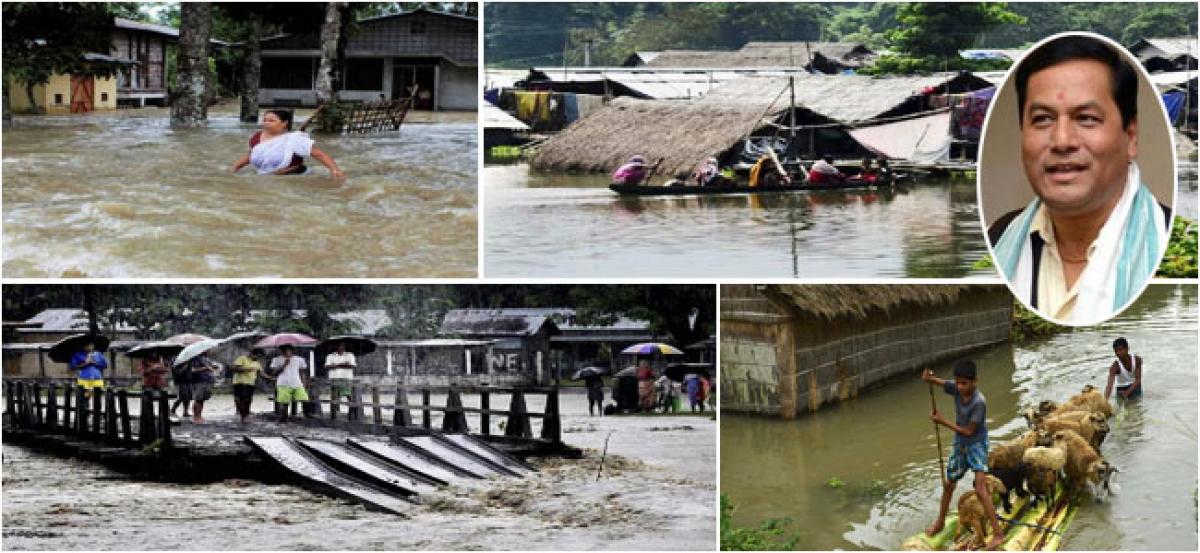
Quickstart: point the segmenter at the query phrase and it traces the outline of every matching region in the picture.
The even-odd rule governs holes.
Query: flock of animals
[[[1062,481],[1066,492],[1073,495],[1088,489],[1096,498],[1108,492],[1111,478],[1117,470],[1097,452],[1109,431],[1108,419],[1113,415],[1112,407],[1102,393],[1088,384],[1081,392],[1060,405],[1052,401],[1042,401],[1037,408],[1029,408],[1024,415],[1031,429],[1018,437],[990,449],[988,457],[988,488],[994,498],[998,495],[1005,513],[1012,515],[1011,493],[1016,493],[1020,497],[1032,496],[1029,504],[1050,500],[1058,483]],[[967,527],[982,544],[987,542],[986,530],[990,528],[980,499],[973,490],[960,497],[958,505],[959,523],[956,540]]]

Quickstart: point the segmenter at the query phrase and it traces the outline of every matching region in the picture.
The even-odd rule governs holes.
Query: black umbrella
[[[665,373],[670,379],[678,381],[683,381],[685,376],[690,373],[694,373],[698,375],[710,376],[712,365],[707,363],[680,363],[668,365]]]
[[[368,354],[376,351],[376,344],[373,340],[360,336],[336,336],[325,339],[316,345],[318,355],[327,354],[336,350],[339,344],[345,343],[347,351],[356,355]]]
[[[131,358],[142,358],[157,354],[165,358],[172,358],[185,348],[182,344],[164,341],[158,342],[150,342],[138,345],[125,353],[125,355]]]
[[[106,336],[96,334],[84,333],[69,336],[56,343],[49,349],[48,354],[52,361],[60,363],[69,363],[73,355],[78,352],[83,351],[84,345],[88,343],[93,343],[96,351],[102,352],[108,349],[110,341]]]
[[[576,371],[572,376],[572,380],[583,380],[587,378],[601,376],[607,373],[607,369],[603,367],[589,366]]]

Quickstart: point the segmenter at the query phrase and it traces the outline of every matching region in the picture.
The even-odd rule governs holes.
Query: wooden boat
[[[725,186],[657,186],[610,184],[609,189],[623,196],[669,196],[692,195],[718,195],[804,192],[831,190],[895,188],[896,184],[876,184],[853,180],[835,183],[814,185],[803,184],[797,185],[777,185],[752,187],[747,185]],[[907,179],[905,175],[896,175],[897,184]]]
[[[1036,505],[1030,505],[1030,497],[1013,497],[1014,514],[998,513],[1003,519],[1012,522],[1000,521],[1006,535],[999,551],[1057,551],[1061,544],[1062,537],[1078,510],[1078,500],[1068,496],[1060,482],[1053,497]],[[943,530],[933,536],[926,536],[923,532],[906,539],[901,548],[906,551],[973,550],[982,548],[975,541],[971,532],[967,531],[955,541],[958,524],[958,515],[953,513],[946,517]]]

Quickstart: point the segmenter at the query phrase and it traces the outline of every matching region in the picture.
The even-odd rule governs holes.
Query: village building
[[[849,400],[866,388],[900,374],[916,378],[916,371],[930,364],[946,361],[1009,340],[1013,299],[1003,285],[723,285],[721,291],[721,410],[769,415],[789,419],[831,403]]]
[[[1148,72],[1153,73],[1184,71],[1193,71],[1197,70],[1198,42],[1195,36],[1181,36],[1177,37],[1142,38],[1129,48],[1130,52],[1139,59]]]
[[[338,95],[341,100],[366,102],[407,98],[412,85],[419,86],[414,108],[425,110],[474,110],[478,108],[477,47],[478,18],[470,16],[451,14],[421,8],[410,12],[359,20],[355,31],[346,39],[344,75]],[[260,104],[270,106],[316,106],[316,74],[320,59],[319,34],[310,33],[272,37],[262,40],[262,73],[259,97]]]
[[[554,381],[551,360],[551,337],[562,333],[550,316],[510,313],[503,309],[452,309],[447,312],[439,330],[440,336],[479,340],[493,340],[492,351],[486,363],[486,374],[521,375],[532,384],[549,384]]]
[[[4,378],[55,378],[62,379],[74,377],[65,364],[57,363],[50,360],[46,353],[52,345],[69,336],[88,332],[88,321],[85,311],[75,308],[55,308],[44,310],[24,321],[3,322],[2,366]],[[119,354],[142,342],[136,338],[136,328],[123,323],[119,323],[112,327],[106,326],[101,328],[101,333],[111,340],[108,350],[104,352],[111,368],[109,374],[128,377],[134,373],[130,359]]]

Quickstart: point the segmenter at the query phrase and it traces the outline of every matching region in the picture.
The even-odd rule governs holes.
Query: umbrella
[[[152,354],[156,353],[164,357],[171,357],[177,354],[185,347],[181,344],[165,341],[158,341],[141,344],[127,351],[125,355],[131,358],[141,358],[150,356]]]
[[[110,341],[107,337],[97,334],[83,333],[66,337],[53,345],[49,350],[48,355],[52,361],[60,363],[69,363],[73,354],[83,350],[84,345],[90,342],[94,344],[96,351],[104,351],[108,348]]]
[[[348,352],[358,355],[368,354],[376,351],[376,343],[372,340],[359,336],[335,336],[326,339],[317,344],[317,351],[321,353],[334,352],[337,348],[338,344],[344,343]]]
[[[317,343],[316,339],[304,334],[296,333],[278,333],[264,338],[255,343],[253,347],[262,349],[277,348],[284,345],[301,346],[310,346]]]
[[[656,353],[660,353],[666,355],[683,355],[682,351],[674,347],[667,344],[654,342],[642,343],[631,345],[620,352],[623,354],[631,354],[650,355]]]
[[[664,373],[671,379],[682,382],[687,374],[693,373],[697,375],[709,376],[711,373],[711,365],[707,363],[680,363],[669,365]]]
[[[175,344],[186,346],[207,340],[213,340],[210,337],[192,333],[185,333],[172,336],[164,341]]]
[[[602,367],[590,366],[581,369],[575,372],[572,377],[573,380],[582,380],[588,378],[601,376],[607,373],[607,369]]]
[[[617,372],[614,376],[619,378],[624,377],[636,377],[638,368],[633,366],[620,370],[622,371]]]
[[[207,352],[223,343],[223,341],[210,339],[203,341],[194,343],[186,347],[175,357],[174,364],[177,366],[190,361],[201,354]]]

